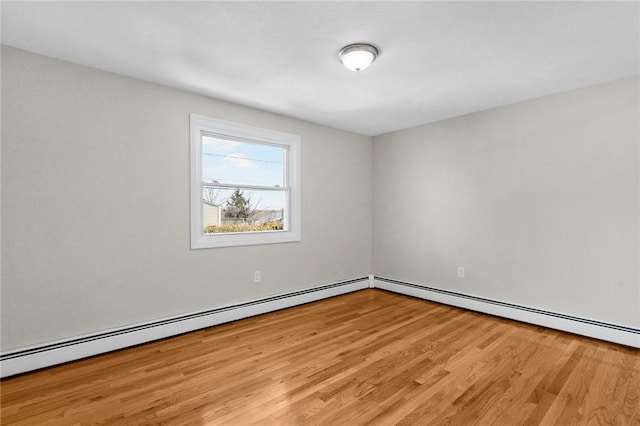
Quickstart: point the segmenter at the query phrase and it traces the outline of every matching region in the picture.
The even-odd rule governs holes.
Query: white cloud
[[[241,142],[232,141],[221,139],[214,138],[206,136],[202,136],[202,141],[203,147],[206,151],[206,147],[214,148],[216,152],[222,152],[226,153],[230,152],[235,149],[239,146],[242,145]]]
[[[256,163],[249,159],[243,157],[239,154],[231,153],[225,157],[225,161],[231,164],[231,166],[235,168],[246,169],[254,169],[258,167]]]

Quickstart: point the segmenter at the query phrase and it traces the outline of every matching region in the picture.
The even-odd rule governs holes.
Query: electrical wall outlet
[[[458,266],[460,267],[457,267],[457,277],[460,278],[464,278],[465,276],[465,269],[466,268]]]
[[[254,271],[254,275],[253,280],[254,283],[260,283],[261,281],[261,271],[257,270],[259,271]]]

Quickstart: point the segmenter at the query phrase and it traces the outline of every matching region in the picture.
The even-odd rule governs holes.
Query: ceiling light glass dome
[[[366,68],[375,60],[379,53],[379,50],[373,45],[362,43],[357,44],[353,44],[346,46],[340,50],[338,56],[343,65],[350,70],[358,72]]]

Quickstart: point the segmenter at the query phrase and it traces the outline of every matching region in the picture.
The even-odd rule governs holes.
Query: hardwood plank
[[[365,424],[534,425],[568,424],[583,425],[640,425],[640,355],[638,350],[377,290],[369,289],[240,321],[3,380],[0,384],[2,425],[140,425],[144,424],[187,425],[221,424],[238,425],[361,425]]]

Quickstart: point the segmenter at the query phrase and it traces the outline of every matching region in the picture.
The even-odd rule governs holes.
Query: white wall
[[[370,138],[203,97],[60,61],[2,46],[2,252],[2,351],[274,295],[371,274],[633,327],[640,327],[640,294],[639,79],[635,78],[564,93],[373,138],[373,160]],[[191,251],[189,247],[189,116],[191,112],[302,135],[302,243]],[[252,285],[253,270],[261,269],[263,284]],[[466,279],[455,278],[458,265],[466,267]]]
[[[367,275],[371,269],[371,138],[207,98],[60,61],[2,46],[2,351],[245,301]],[[302,242],[296,243],[191,251],[189,240],[189,112],[300,135],[302,140]],[[252,284],[253,270],[262,270],[262,285]]]
[[[631,78],[546,97],[380,136],[373,139],[374,216],[373,266],[376,275],[602,321],[635,327],[640,326],[640,291],[639,262],[640,230],[639,143],[640,139],[639,78]],[[466,267],[466,279],[456,278],[456,266]]]

